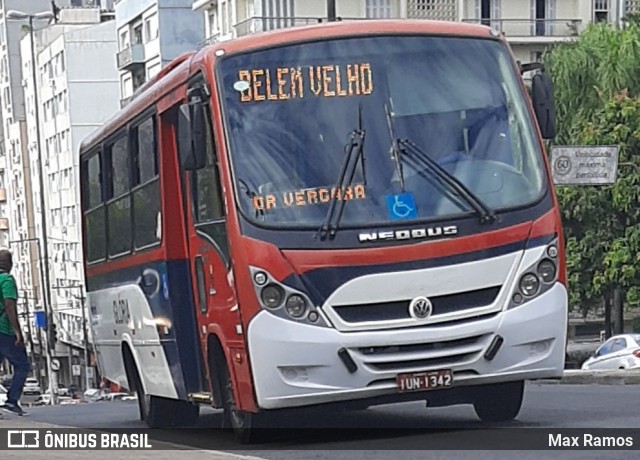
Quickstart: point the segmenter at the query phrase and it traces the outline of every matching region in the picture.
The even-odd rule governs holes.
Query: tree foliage
[[[591,121],[596,111],[601,109],[615,95],[626,89],[631,96],[639,94],[640,90],[640,25],[631,21],[626,28],[622,29],[610,24],[592,24],[579,37],[575,42],[559,44],[546,53],[544,61],[554,81],[559,130],[556,142],[561,145],[571,144],[580,133],[584,120]]]
[[[568,273],[571,305],[585,312],[594,306],[601,304],[603,298],[611,299],[614,289],[622,289],[627,305],[637,305],[639,301],[640,269],[640,187],[640,25],[634,20],[624,28],[603,24],[592,25],[573,43],[560,44],[545,55],[545,63],[554,81],[558,121],[558,135],[554,143],[561,145],[620,145],[620,165],[617,184],[610,186],[564,186],[557,189],[566,235]]]
[[[574,138],[575,144],[590,145],[620,145],[620,166],[617,183],[611,186],[591,187],[568,186],[557,188],[563,213],[567,242],[568,269],[572,304],[587,309],[603,297],[610,296],[615,288],[621,288],[625,291],[628,305],[637,305],[640,280],[640,178],[640,96],[632,98],[625,93],[613,98],[601,109],[594,112],[594,121],[584,121],[582,131]]]

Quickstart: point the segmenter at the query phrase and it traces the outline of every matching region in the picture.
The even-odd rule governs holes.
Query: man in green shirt
[[[10,273],[13,267],[11,251],[2,249],[0,253],[0,361],[6,358],[13,367],[14,373],[5,404],[0,407],[6,411],[19,415],[26,415],[19,404],[26,379],[31,369],[31,365],[27,356],[22,333],[17,314],[17,290],[15,280]]]

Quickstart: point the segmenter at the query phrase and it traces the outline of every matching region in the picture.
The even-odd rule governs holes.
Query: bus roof
[[[147,109],[160,97],[188,80],[191,71],[198,67],[190,67],[193,62],[204,60],[208,56],[215,55],[218,50],[224,50],[226,55],[294,42],[309,41],[324,38],[336,38],[348,36],[359,36],[389,34],[426,34],[477,37],[487,37],[493,35],[490,27],[468,23],[428,20],[401,20],[362,20],[327,22],[311,25],[281,29],[249,35],[227,41],[212,44],[200,50],[186,53],[177,58],[164,68],[152,79],[139,88],[128,105],[117,112],[101,126],[84,139],[80,147],[81,154],[91,146],[101,142],[116,130]]]

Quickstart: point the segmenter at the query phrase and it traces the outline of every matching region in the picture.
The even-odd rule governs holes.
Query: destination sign
[[[612,184],[616,183],[619,151],[619,146],[552,146],[551,151],[551,161],[554,183],[558,185],[599,185]]]
[[[261,210],[281,207],[286,208],[297,206],[315,205],[328,203],[333,199],[340,201],[361,200],[366,199],[366,193],[364,184],[358,184],[341,188],[337,187],[325,188],[311,188],[285,192],[278,194],[257,195],[253,197],[253,201],[254,209]]]
[[[373,93],[373,74],[371,64],[367,63],[339,65],[332,64],[317,66],[244,69],[238,71],[238,80],[234,85],[234,89],[240,93],[241,102],[284,101],[309,97],[323,97],[327,98],[369,95]]]

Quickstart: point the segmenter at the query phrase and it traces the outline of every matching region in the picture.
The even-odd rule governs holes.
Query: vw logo
[[[427,298],[423,296],[414,298],[410,303],[409,308],[409,314],[414,318],[419,320],[428,318],[432,313],[433,307],[431,301]]]

